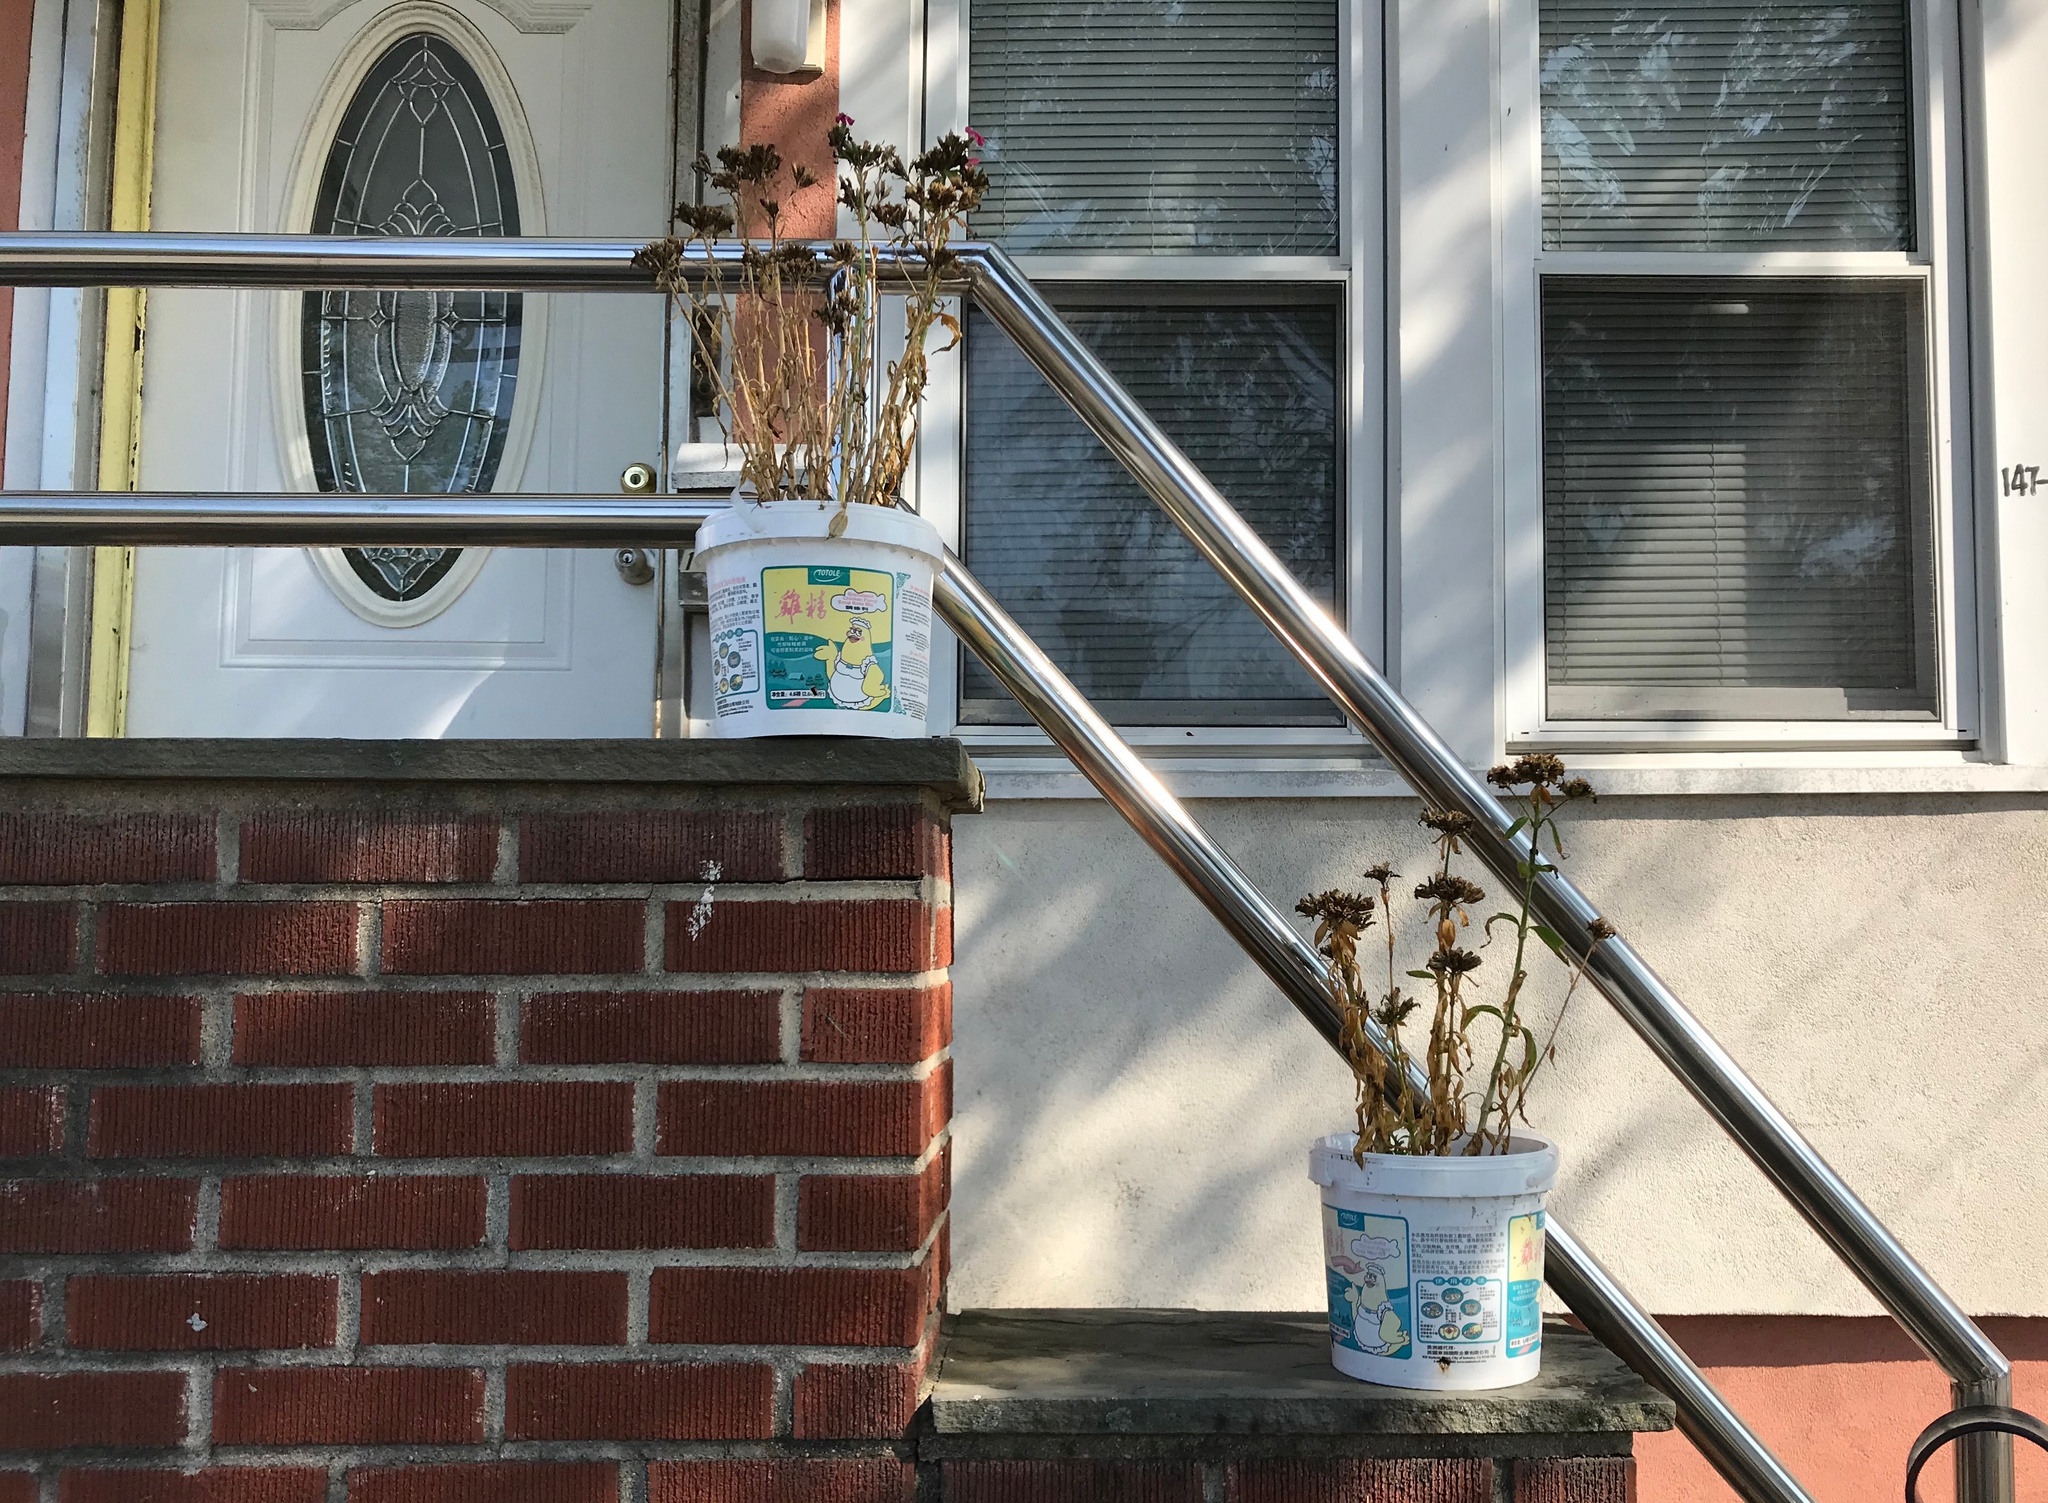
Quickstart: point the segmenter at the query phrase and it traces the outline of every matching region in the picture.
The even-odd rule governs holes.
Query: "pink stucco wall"
[[[1820,1503],[1882,1503],[1900,1498],[1907,1448],[1924,1426],[1948,1406],[1947,1382],[1891,1321],[1883,1319],[1734,1316],[1670,1317],[1664,1324]],[[1735,1496],[1680,1435],[1643,1436],[1637,1447],[1641,1503],[1737,1503]],[[2048,1412],[2048,1319],[1988,1319],[1983,1325],[2015,1365],[2016,1404],[2034,1413]],[[2023,1499],[2048,1498],[2048,1459],[2021,1443],[2017,1494]],[[1948,1463],[1937,1459],[1922,1486],[1928,1503],[1945,1503],[1953,1497]]]

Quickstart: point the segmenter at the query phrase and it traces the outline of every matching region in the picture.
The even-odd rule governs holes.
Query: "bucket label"
[[[1426,1278],[1417,1280],[1415,1293],[1425,1353],[1436,1358],[1445,1355],[1440,1347],[1459,1349],[1476,1343],[1491,1350],[1500,1340],[1502,1283],[1498,1280],[1475,1278]]]
[[[1540,1211],[1512,1218],[1509,1224],[1509,1281],[1507,1287],[1506,1355],[1511,1358],[1523,1356],[1541,1349],[1541,1292],[1545,1251],[1544,1212]]]
[[[760,640],[758,632],[750,628],[732,627],[715,633],[712,640],[712,671],[714,695],[722,700],[730,696],[750,695],[758,689],[760,672]]]
[[[1323,1209],[1331,1334],[1335,1343],[1378,1357],[1405,1359],[1413,1355],[1408,1245],[1409,1229],[1405,1218],[1375,1216],[1324,1204]]]
[[[895,708],[891,672],[897,575],[864,569],[793,566],[762,569],[761,588],[767,704],[770,711],[833,710],[890,712]]]
[[[1422,1357],[1446,1364],[1482,1362],[1502,1356],[1510,1249],[1508,1226],[1496,1220],[1423,1228],[1415,1233],[1412,1245],[1418,1313],[1418,1341]]]

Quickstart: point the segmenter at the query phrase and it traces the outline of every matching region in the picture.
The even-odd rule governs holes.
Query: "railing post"
[[[2005,1433],[1991,1432],[1963,1436],[1953,1443],[1956,1503],[2015,1503],[2015,1485],[2013,1437]],[[1987,1406],[2002,1407],[2011,1405],[2013,1391],[2009,1375],[1984,1383],[1958,1382],[1952,1385],[1952,1408],[1959,1409]]]

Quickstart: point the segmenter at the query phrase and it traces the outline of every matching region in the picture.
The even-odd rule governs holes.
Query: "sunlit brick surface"
[[[673,785],[385,785],[364,782],[114,784],[48,790],[51,806],[0,817],[0,1378],[0,1503],[605,1503],[912,1498],[912,1423],[934,1349],[943,1285],[950,1091],[948,814],[920,787],[699,789]]]

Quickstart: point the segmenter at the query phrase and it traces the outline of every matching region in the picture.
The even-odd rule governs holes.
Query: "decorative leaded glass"
[[[470,493],[490,490],[500,461],[513,404],[522,315],[520,295],[501,292],[327,290],[304,296],[302,330],[304,394],[315,479],[321,490],[366,493]],[[424,32],[401,38],[375,63],[348,105],[325,164],[312,227],[314,233],[405,237],[517,235],[520,215],[503,130],[477,73],[446,40]],[[373,593],[394,603],[418,599],[449,573],[460,549],[375,547],[344,550],[348,564]]]

